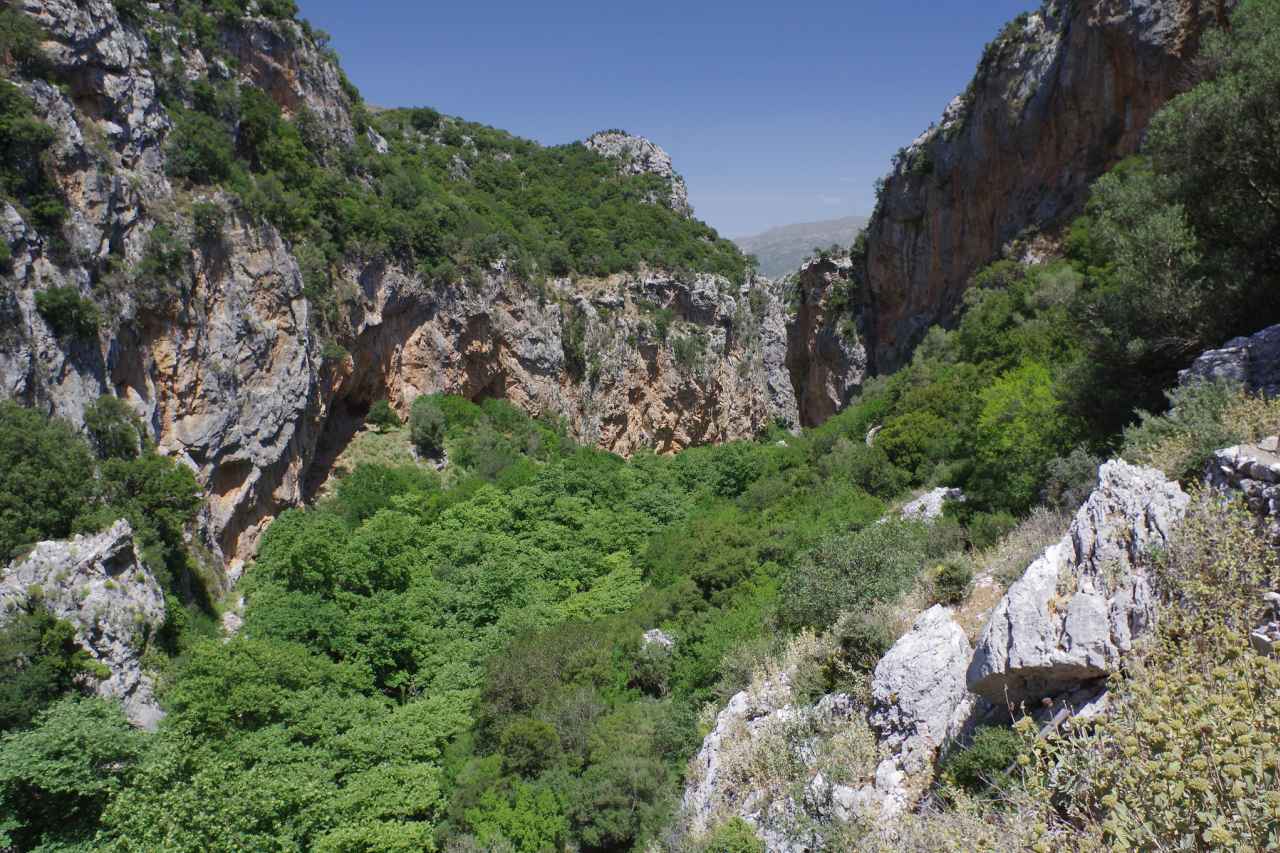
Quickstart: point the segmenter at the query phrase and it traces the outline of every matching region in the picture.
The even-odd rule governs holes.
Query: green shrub
[[[75,691],[80,683],[89,679],[95,673],[95,663],[76,641],[74,626],[49,614],[36,598],[25,611],[21,610],[0,629],[0,732],[26,727],[40,710],[63,695]]]
[[[137,457],[144,441],[140,423],[127,403],[116,397],[104,396],[85,407],[83,415],[86,430],[99,459],[131,459]]]
[[[698,853],[765,853],[765,845],[757,836],[754,830],[741,818],[735,817],[714,828],[697,847]]]
[[[1000,726],[979,726],[969,744],[948,754],[940,765],[939,774],[942,779],[970,793],[979,793],[991,788],[1002,789],[1010,783],[1009,771],[1013,768],[1019,755],[1026,748],[1022,736],[1011,728]]]
[[[439,395],[421,395],[415,399],[411,407],[409,423],[411,441],[424,456],[437,457],[443,451],[446,431],[446,419]]]
[[[219,204],[209,201],[199,201],[192,204],[191,213],[194,233],[198,240],[208,243],[215,243],[221,240],[223,228],[226,222],[226,213]]]
[[[955,557],[945,561],[934,570],[933,585],[937,602],[948,605],[956,605],[962,603],[967,596],[973,580],[973,570],[967,558]]]
[[[993,513],[977,513],[971,516],[967,524],[967,528],[972,546],[976,549],[980,550],[994,546],[998,542],[1017,527],[1018,521],[1013,515],[1007,512],[997,512]]]
[[[1198,381],[1178,386],[1167,394],[1169,409],[1163,416],[1140,411],[1140,422],[1125,429],[1123,455],[1132,462],[1158,467],[1170,476],[1185,481],[1199,478],[1213,453],[1251,436],[1245,436],[1227,425],[1227,411],[1234,405],[1242,404],[1245,398],[1239,386],[1223,381]]]
[[[1097,472],[1103,460],[1078,446],[1069,454],[1052,460],[1047,467],[1045,483],[1041,495],[1043,504],[1054,510],[1073,512],[1085,502],[1097,483]]]
[[[71,533],[73,521],[91,500],[94,494],[93,457],[83,439],[66,423],[9,401],[0,401],[0,563],[22,546],[48,539],[66,538]]]
[[[227,181],[232,175],[235,163],[235,155],[230,131],[222,121],[200,112],[192,111],[176,112],[174,127],[168,138],[166,153],[166,169],[171,176],[189,179],[196,184],[213,184]]]
[[[96,338],[100,321],[100,315],[96,305],[91,300],[81,296],[77,287],[71,285],[51,288],[36,293],[36,307],[41,316],[58,337]]]
[[[841,616],[832,628],[832,635],[841,650],[841,657],[854,671],[871,672],[898,639],[891,623],[882,610],[873,608],[847,613]]]
[[[376,428],[381,433],[398,428],[403,424],[387,399],[383,398],[376,401],[372,404],[366,418],[366,422]]]
[[[781,593],[780,614],[787,625],[822,628],[831,624],[839,613],[868,607],[876,602],[890,599],[906,590],[913,583],[926,557],[924,525],[912,522],[890,521],[872,525],[857,533],[827,537],[794,567],[785,579]]]
[[[535,777],[554,763],[560,752],[559,739],[554,728],[546,722],[525,717],[511,721],[502,732],[500,746],[505,771],[530,778]]]

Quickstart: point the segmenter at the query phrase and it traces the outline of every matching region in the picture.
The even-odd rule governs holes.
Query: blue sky
[[[331,35],[348,74],[371,103],[387,106],[425,105],[549,144],[573,141],[601,129],[619,127],[650,138],[668,150],[688,182],[696,213],[729,237],[789,223],[868,213],[873,203],[873,182],[887,170],[889,157],[931,123],[969,80],[984,46],[1008,19],[1037,5],[1033,0],[802,0],[770,4],[716,0],[650,0],[646,3],[558,0],[551,2],[414,2],[410,0],[298,0],[304,16]]]

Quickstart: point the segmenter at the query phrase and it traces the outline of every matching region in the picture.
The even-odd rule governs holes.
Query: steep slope
[[[899,153],[880,193],[866,242],[867,344],[874,370],[884,374],[902,365],[929,326],[952,319],[971,275],[1013,240],[1051,230],[1081,209],[1089,183],[1118,161],[1138,151],[1148,121],[1158,108],[1189,84],[1189,64],[1205,26],[1223,22],[1232,3],[1179,0],[1049,0],[1039,11],[1016,18],[986,49],[973,82],[947,108],[940,122]]]
[[[386,397],[404,414],[417,395],[442,390],[474,398],[504,396],[531,413],[564,418],[578,439],[625,454],[645,446],[664,450],[752,436],[773,420],[796,423],[794,394],[785,370],[785,330],[778,288],[745,272],[737,252],[688,215],[682,181],[653,143],[619,134],[596,135],[589,146],[549,150],[427,111],[371,116],[316,36],[278,3],[245,5],[244,14],[215,13],[185,1],[159,4],[30,0],[6,19],[20,28],[39,25],[22,57],[11,51],[6,74],[30,103],[28,122],[50,128],[48,152],[33,160],[48,175],[66,219],[42,220],[32,195],[14,191],[0,222],[9,250],[0,297],[0,391],[78,423],[84,405],[107,392],[129,400],[162,448],[195,470],[210,494],[202,525],[208,544],[234,563],[251,553],[259,531],[280,509],[303,500],[310,469],[340,448],[372,401]],[[579,189],[621,186],[599,215],[624,216],[647,203],[655,242],[633,246],[594,227],[574,232],[575,214],[556,198],[518,198],[506,169],[536,159]],[[436,223],[423,225],[424,209],[397,211],[397,199],[421,191],[413,179],[440,193]]]

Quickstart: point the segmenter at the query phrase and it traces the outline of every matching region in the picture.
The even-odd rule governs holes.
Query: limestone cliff
[[[852,274],[852,261],[847,257],[840,258],[822,257],[808,262],[783,282],[788,304],[788,325],[787,366],[796,395],[800,421],[803,426],[815,426],[842,410],[860,388],[866,372],[867,354],[861,340],[861,305]]]
[[[164,596],[150,570],[136,557],[132,528],[123,519],[97,535],[75,536],[72,540],[39,542],[27,556],[0,570],[0,625],[15,613],[39,607],[74,626],[76,640],[104,670],[104,677],[94,685],[98,695],[121,700],[127,716],[137,725],[154,729],[164,715],[154,699],[152,679],[143,671],[142,658],[148,644],[160,630],[167,616]]]
[[[599,279],[563,278],[533,283],[500,259],[466,280],[428,278],[382,257],[348,255],[335,264],[341,321],[325,323],[306,289],[300,249],[221,192],[176,188],[165,173],[174,118],[161,90],[209,75],[267,92],[287,115],[306,112],[337,152],[366,138],[376,152],[387,146],[371,129],[358,132],[357,107],[329,53],[298,22],[253,15],[221,23],[210,47],[165,14],[170,4],[129,5],[144,10],[124,19],[110,0],[26,0],[21,9],[44,29],[50,74],[6,73],[35,104],[36,115],[55,130],[47,156],[69,211],[63,234],[41,233],[34,218],[13,204],[0,204],[0,229],[12,254],[0,286],[0,392],[77,422],[84,405],[105,392],[126,398],[147,423],[160,449],[195,469],[209,496],[200,524],[207,543],[238,568],[267,522],[283,508],[303,500],[312,469],[333,456],[374,400],[386,396],[404,415],[416,395],[441,390],[474,398],[502,396],[532,413],[564,417],[578,439],[624,454],[646,446],[668,452],[696,444],[750,437],[775,420],[797,423],[795,399],[786,364],[787,337],[780,289],[767,280],[651,269]],[[628,169],[657,174],[671,182],[670,204],[687,212],[687,196],[664,151],[646,140],[602,133],[591,143]],[[96,303],[105,321],[92,339],[56,334],[36,307],[38,293],[67,287]],[[161,224],[183,245],[157,296],[146,300],[127,285]],[[217,206],[224,219],[214,233],[196,228],[195,203]]]
[[[948,106],[940,121],[899,153],[879,195],[877,209],[868,228],[865,263],[868,303],[867,344],[874,371],[885,374],[902,365],[929,326],[952,319],[971,275],[1017,237],[1054,228],[1081,209],[1089,183],[1121,159],[1138,151],[1150,117],[1189,82],[1188,63],[1206,26],[1225,20],[1230,0],[1049,0],[1035,13],[1019,16],[987,48],[972,84]]]

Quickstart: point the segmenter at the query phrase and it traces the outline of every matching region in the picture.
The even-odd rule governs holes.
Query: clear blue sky
[[[601,129],[619,127],[650,138],[667,149],[686,178],[697,214],[729,237],[789,223],[870,212],[873,181],[887,170],[890,156],[930,124],[971,77],[984,46],[1008,19],[1039,4],[1031,0],[800,0],[769,4],[720,0],[650,0],[646,3],[571,0],[524,2],[387,0],[299,0],[303,15],[330,33],[348,74],[371,103],[386,106],[425,105],[549,144],[569,142]]]

